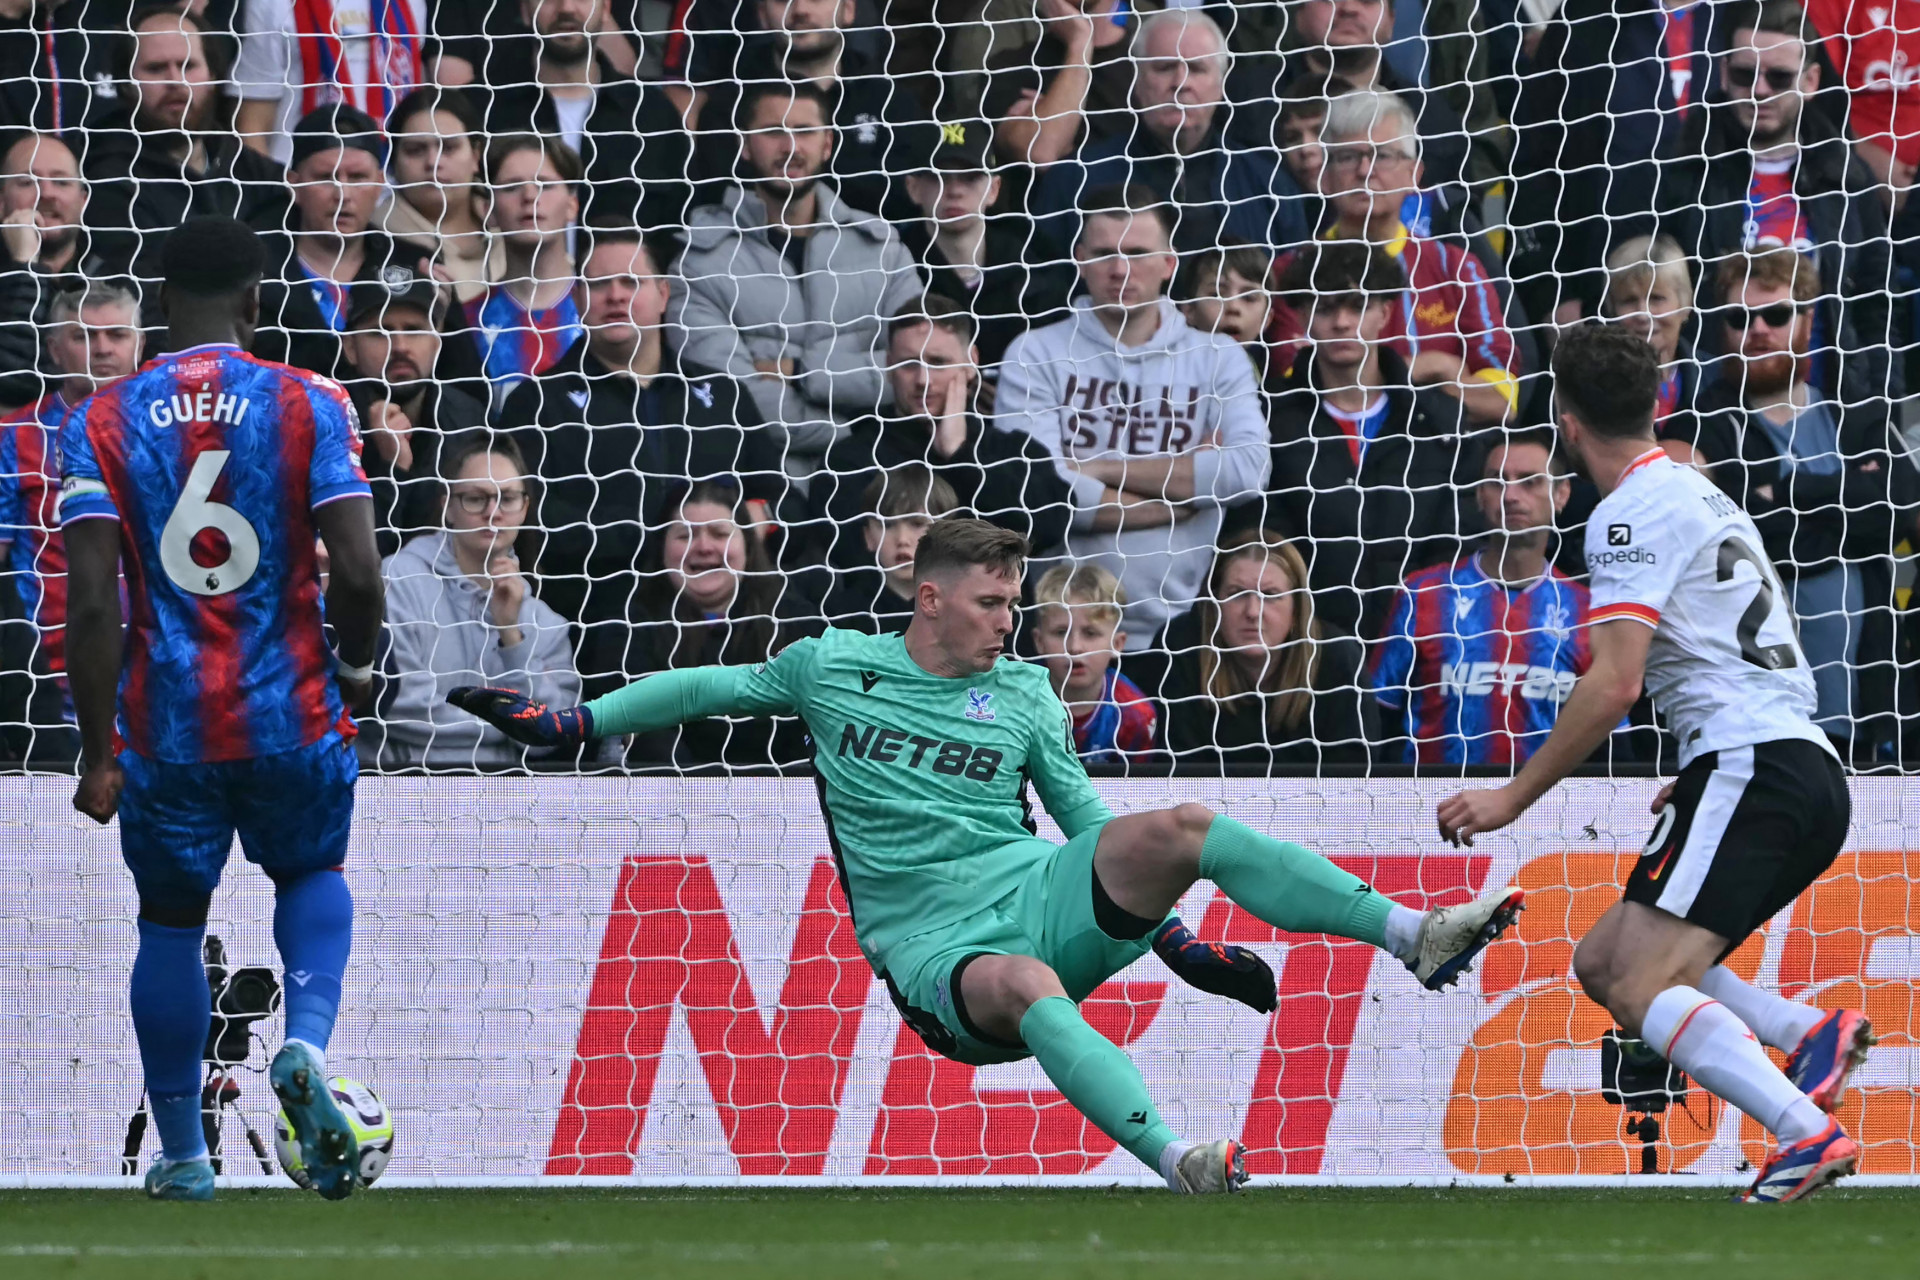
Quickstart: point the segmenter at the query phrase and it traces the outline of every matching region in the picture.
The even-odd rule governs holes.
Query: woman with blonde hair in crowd
[[[1329,631],[1316,619],[1302,552],[1271,530],[1248,530],[1225,539],[1212,567],[1206,592],[1189,612],[1169,625],[1162,640],[1171,660],[1161,694],[1167,709],[1166,745],[1178,763],[1250,765],[1307,765],[1366,762],[1377,728],[1366,721],[1376,715],[1359,688],[1365,648],[1353,637]]]
[[[1663,371],[1656,404],[1656,428],[1665,436],[1667,420],[1680,411],[1692,412],[1701,387],[1702,367],[1696,358],[1691,333],[1695,293],[1691,264],[1677,242],[1667,234],[1637,236],[1617,246],[1607,257],[1608,282],[1602,313],[1642,336],[1652,347]]]

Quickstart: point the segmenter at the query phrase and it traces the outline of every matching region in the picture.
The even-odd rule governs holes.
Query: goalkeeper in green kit
[[[663,671],[580,707],[552,710],[505,689],[457,688],[449,700],[525,744],[550,746],[661,728],[710,716],[799,715],[810,729],[825,823],[861,948],[907,1022],[935,1052],[974,1065],[1034,1057],[1054,1085],[1094,1124],[1183,1193],[1235,1191],[1246,1182],[1241,1144],[1230,1138],[1195,1145],[1168,1129],[1128,1055],[1082,1019],[1077,1002],[1148,951],[1151,937],[1196,879],[1209,879],[1237,905],[1277,928],[1354,938],[1390,950],[1431,990],[1451,984],[1519,912],[1522,892],[1509,888],[1466,904],[1420,912],[1396,904],[1309,849],[1263,835],[1194,803],[1116,818],[1096,792],[1074,750],[1069,719],[1044,667],[1004,653],[1019,604],[1026,543],[1017,535],[976,519],[945,518],[931,525],[915,553],[915,614],[904,637],[836,630],[794,643],[764,665]],[[1058,847],[1035,836],[1027,798],[1028,782],[1069,840]]]

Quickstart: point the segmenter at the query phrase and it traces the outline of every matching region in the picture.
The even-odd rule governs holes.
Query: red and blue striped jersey
[[[246,759],[299,749],[336,728],[352,732],[334,681],[335,662],[325,642],[313,510],[330,502],[370,494],[361,466],[357,419],[344,389],[326,377],[251,357],[233,345],[208,344],[158,358],[81,402],[67,417],[62,433],[61,525],[97,518],[119,521],[130,616],[119,702],[119,731],[127,747],[149,758],[184,763]]]
[[[1408,762],[1467,764],[1509,764],[1523,761],[1542,743],[1591,658],[1587,630],[1589,590],[1553,568],[1526,588],[1515,590],[1486,576],[1475,554],[1454,563],[1422,570],[1407,577],[1373,657],[1369,683],[1381,706],[1406,713],[1409,735]]]
[[[538,313],[528,311],[504,285],[496,284],[467,304],[467,321],[475,329],[485,375],[491,388],[493,406],[496,413],[518,384],[551,368],[586,331],[571,290],[561,301]]]
[[[8,543],[7,561],[26,617],[36,625],[49,672],[64,672],[67,561],[56,515],[59,484],[58,441],[60,426],[69,407],[57,392],[0,420],[0,540]]]

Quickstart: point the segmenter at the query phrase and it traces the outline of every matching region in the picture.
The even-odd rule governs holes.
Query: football
[[[394,1138],[392,1118],[385,1104],[371,1088],[347,1077],[335,1076],[328,1079],[328,1086],[336,1102],[347,1117],[358,1146],[356,1185],[361,1188],[369,1187],[381,1176],[391,1156]],[[313,1183],[304,1166],[299,1144],[285,1110],[280,1110],[275,1119],[275,1146],[281,1167],[301,1189],[309,1189]]]

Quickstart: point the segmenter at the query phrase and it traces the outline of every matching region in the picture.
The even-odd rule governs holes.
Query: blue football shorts
[[[125,749],[118,757],[126,778],[118,812],[123,858],[133,875],[143,905],[192,910],[203,906],[217,887],[237,832],[245,857],[277,880],[342,865],[347,852],[358,766],[354,749],[335,731],[304,747],[273,755],[226,762],[176,763],[155,760]]]

